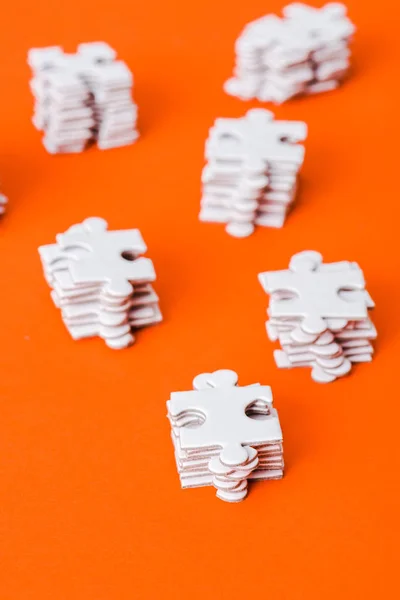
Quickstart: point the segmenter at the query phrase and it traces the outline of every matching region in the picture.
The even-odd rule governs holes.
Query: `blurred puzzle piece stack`
[[[233,77],[225,83],[224,88],[227,93],[243,100],[256,99],[260,101],[280,104],[295,96],[303,94],[314,94],[335,89],[347,74],[350,64],[350,54],[349,45],[356,28],[347,17],[347,9],[342,3],[329,3],[320,9],[311,7],[301,3],[293,3],[283,8],[283,18],[270,14],[248,24],[236,42],[236,64]]]
[[[81,152],[95,141],[100,149],[105,149],[128,145],[134,142],[139,136],[136,130],[137,114],[137,107],[132,99],[133,76],[125,63],[116,59],[116,53],[110,46],[103,42],[79,44],[76,54],[65,54],[60,46],[32,49],[28,52],[28,63],[34,73],[29,85],[35,98],[33,123],[36,128],[44,132],[43,143],[48,153],[76,153]]]
[[[303,163],[305,151],[304,146],[298,143],[304,141],[307,135],[307,127],[305,123],[292,121],[275,121],[273,113],[264,109],[251,109],[241,118],[218,118],[210,130],[205,149],[205,156],[207,163],[202,172],[202,190],[201,209],[199,217],[200,221],[226,223],[226,232],[235,237],[246,237],[253,233],[256,225],[279,228],[284,224],[286,217],[296,198],[298,187],[298,173]]]
[[[6,211],[8,202],[8,198],[3,194],[0,193],[0,216],[2,216]]]

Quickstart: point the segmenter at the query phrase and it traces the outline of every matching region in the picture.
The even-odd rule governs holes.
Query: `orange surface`
[[[282,7],[281,2],[186,2],[76,1],[65,2],[13,0],[1,9],[0,171],[3,191],[10,197],[10,210],[0,225],[1,275],[2,279],[0,400],[0,600],[93,600],[266,598],[295,600],[399,598],[396,558],[399,530],[399,411],[398,359],[400,351],[398,153],[399,6],[393,1],[349,0],[349,14],[359,28],[354,45],[354,74],[338,92],[290,102],[274,110],[278,118],[306,120],[309,127],[300,203],[281,231],[262,229],[246,240],[231,239],[222,226],[198,223],[200,173],[207,130],[217,116],[241,116],[250,105],[224,95],[221,84],[232,72],[234,40],[246,22]],[[237,369],[242,384],[258,381],[272,386],[284,433],[287,468],[283,481],[255,484],[245,502],[232,506],[216,499],[212,488],[180,491],[170,440],[165,403],[171,391],[188,389],[196,373],[221,368]],[[308,369],[278,371],[264,329],[267,298],[256,279],[259,271],[285,267],[292,253],[308,248],[321,250],[326,260],[354,260],[360,263],[377,306],[373,316],[380,334],[375,362],[355,367],[351,376],[326,387],[312,382]],[[158,272],[157,288],[165,323],[138,333],[136,346],[121,352],[111,351],[99,340],[72,342],[51,302],[38,259],[37,245],[53,242],[56,233],[92,214],[105,217],[113,228],[139,227]],[[130,66],[136,77],[135,97],[139,105],[141,138],[133,147],[73,156],[47,156],[30,121],[33,103],[28,87],[27,51],[30,47],[59,44],[71,52],[79,41],[107,40]]]

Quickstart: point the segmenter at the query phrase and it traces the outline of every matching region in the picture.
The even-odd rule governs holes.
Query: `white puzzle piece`
[[[259,172],[265,170],[265,164],[269,161],[283,161],[301,165],[304,157],[304,148],[297,143],[305,140],[307,133],[307,127],[303,122],[273,121],[273,113],[262,109],[251,109],[244,117],[237,119],[217,119],[211,131],[210,138],[206,145],[206,158],[215,158],[234,161],[242,160],[251,172]]]
[[[318,333],[326,330],[325,318],[361,319],[367,317],[367,308],[364,301],[348,302],[337,293],[343,289],[363,290],[364,284],[364,279],[361,273],[354,269],[328,272],[318,269],[322,261],[322,257],[316,253],[311,257],[306,253],[299,253],[292,258],[289,270],[284,271],[270,272],[260,274],[259,279],[265,291],[270,294],[285,291],[293,294],[293,298],[283,300],[271,298],[269,313],[272,317],[288,317],[299,316],[304,319],[302,326],[311,333]]]
[[[84,232],[74,233],[68,232],[57,236],[57,241],[61,249],[69,252],[70,256],[74,258],[74,249],[79,247],[88,251],[84,256],[80,255],[79,260],[71,261],[69,269],[75,283],[88,283],[107,282],[107,290],[111,295],[124,296],[133,291],[130,281],[146,282],[154,281],[155,277],[154,267],[149,259],[137,258],[137,255],[143,253],[146,248],[138,230],[117,231],[113,232],[107,230],[107,223],[103,219],[92,218],[84,221]]]
[[[345,40],[351,37],[355,31],[355,27],[346,16],[347,10],[344,4],[336,2],[332,2],[319,9],[308,6],[302,3],[294,3],[290,4],[283,9],[283,16],[288,19],[289,25],[293,24],[297,28],[305,30],[310,37],[317,43],[327,43],[331,41]]]

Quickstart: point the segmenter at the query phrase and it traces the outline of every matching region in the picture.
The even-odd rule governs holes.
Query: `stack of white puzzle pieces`
[[[270,14],[247,25],[235,44],[236,64],[233,77],[226,82],[224,88],[227,93],[245,100],[255,98],[261,101],[269,101],[279,104],[299,94],[312,94],[335,89],[348,72],[350,53],[349,46],[355,27],[346,16],[347,10],[342,3],[328,3],[322,9],[313,8],[301,3],[293,3],[283,9],[283,18]]]
[[[201,209],[199,217],[201,221],[227,223],[226,230],[230,235],[237,237],[246,237],[252,233],[256,225],[279,228],[283,226],[287,215],[295,199],[298,186],[298,174],[304,160],[305,148],[297,142],[303,142],[307,135],[307,127],[305,123],[292,121],[274,121],[274,114],[264,109],[251,109],[241,118],[221,118],[216,120],[214,125],[210,130],[205,149],[205,156],[207,163],[202,172],[202,190]]]
[[[353,363],[372,361],[373,348],[370,341],[376,338],[376,330],[368,314],[374,303],[365,288],[365,281],[362,271],[357,263],[344,261],[324,264],[320,253],[313,251],[305,251],[294,255],[290,261],[288,270],[260,273],[259,279],[263,288],[271,297],[268,310],[267,333],[271,341],[279,340],[282,349],[273,351],[277,367],[284,368],[308,366],[312,368],[311,375],[314,380],[323,383],[328,383],[349,373]]]
[[[52,289],[51,295],[54,303],[61,311],[63,320],[73,339],[100,336],[110,348],[117,349],[126,348],[134,342],[133,330],[143,326],[155,324],[163,320],[158,305],[158,298],[151,285],[156,277],[152,261],[141,256],[146,250],[146,246],[138,230],[107,231],[107,222],[100,218],[93,217],[71,227],[65,233],[56,235],[57,243],[40,247],[39,251],[46,279]]]
[[[6,211],[8,200],[6,196],[0,193],[0,216],[4,214]]]
[[[261,480],[278,479],[282,477],[284,465],[283,456],[282,434],[277,412],[274,408],[271,387],[257,384],[242,387],[237,386],[238,376],[233,370],[220,370],[213,373],[204,373],[194,378],[192,391],[172,393],[170,399],[167,403],[168,417],[171,424],[176,463],[182,487],[187,488],[213,485],[217,491],[217,497],[228,502],[239,502],[247,496],[248,480]]]
[[[89,143],[96,141],[100,150],[132,144],[139,137],[136,130],[137,108],[132,99],[133,76],[125,62],[115,60],[116,52],[104,42],[79,44],[76,54],[67,54],[59,47],[51,47],[39,49],[31,49],[28,54],[28,62],[34,74],[30,84],[35,100],[35,108],[33,122],[37,129],[44,131],[43,143],[49,153],[78,152],[83,151]]]

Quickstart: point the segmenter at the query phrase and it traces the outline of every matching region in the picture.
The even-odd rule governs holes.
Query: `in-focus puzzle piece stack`
[[[182,487],[187,488],[213,485],[217,490],[217,497],[228,502],[239,502],[247,496],[248,480],[259,480],[278,479],[282,477],[284,465],[283,456],[282,434],[277,412],[274,408],[271,387],[255,384],[243,387],[237,386],[238,376],[233,370],[220,370],[213,373],[204,373],[194,378],[192,391],[172,393],[170,399],[167,403],[168,415],[171,425],[176,462]]]
[[[133,76],[124,62],[115,60],[116,52],[109,46],[102,42],[79,44],[76,54],[65,54],[60,46],[29,50],[28,62],[34,74],[30,84],[35,100],[34,124],[37,129],[44,131],[43,143],[48,152],[54,153],[82,152],[91,141],[96,141],[100,150],[132,144],[139,137],[136,130],[137,108],[132,99]]]
[[[260,273],[259,279],[264,290],[271,296],[266,326],[269,339],[273,341],[279,340],[282,349],[273,351],[277,367],[284,368],[307,366],[312,368],[311,376],[314,380],[325,384],[349,373],[353,363],[371,361],[373,352],[371,341],[376,338],[376,330],[367,312],[375,306],[365,287],[365,281],[362,271],[357,263],[344,261],[324,264],[320,253],[313,251],[305,251],[294,255],[290,261],[288,270]]]
[[[263,109],[253,109],[248,111],[244,117],[235,119],[221,118],[216,120],[214,125],[210,130],[205,149],[205,156],[207,163],[202,172],[202,190],[201,209],[199,217],[201,221],[227,223],[226,231],[231,235],[237,237],[246,237],[254,231],[255,225],[271,227],[282,227],[295,199],[298,186],[298,174],[304,160],[305,148],[297,142],[303,142],[307,135],[307,127],[305,123],[292,121],[274,121],[273,113]]]
[[[329,3],[319,9],[300,3],[293,3],[283,9],[283,18],[270,14],[247,25],[236,42],[236,64],[233,77],[226,82],[224,88],[227,93],[245,100],[256,98],[261,101],[269,101],[279,104],[299,94],[312,94],[335,89],[346,75],[350,65],[350,53],[349,46],[355,27],[346,16],[347,10],[342,3]]]
[[[155,324],[163,320],[158,305],[158,298],[151,285],[156,277],[152,261],[141,256],[146,250],[146,246],[138,230],[107,231],[107,222],[100,218],[93,217],[71,227],[65,233],[56,235],[57,243],[40,247],[39,251],[46,279],[52,289],[51,295],[55,305],[61,310],[63,320],[73,339],[97,336],[101,337],[110,348],[117,349],[126,348],[134,342],[133,330],[143,326]]]

